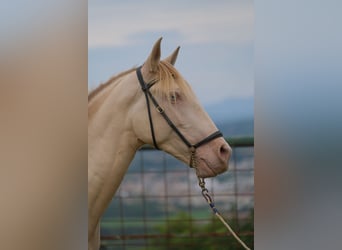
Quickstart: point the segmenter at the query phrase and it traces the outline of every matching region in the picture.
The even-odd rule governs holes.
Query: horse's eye
[[[171,103],[176,103],[177,98],[176,95],[177,94],[171,94],[170,97]]]
[[[175,92],[171,93],[169,97],[172,104],[175,104],[179,98],[179,94]]]

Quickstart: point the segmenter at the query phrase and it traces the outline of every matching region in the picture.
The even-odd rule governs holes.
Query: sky
[[[91,90],[117,73],[143,63],[148,56],[154,43],[159,37],[163,37],[161,48],[162,58],[168,56],[177,46],[181,46],[176,64],[176,68],[191,85],[202,104],[206,106],[221,102],[228,99],[252,99],[254,95],[253,48],[254,17],[253,2],[237,0],[225,1],[157,1],[96,1],[90,0],[88,6],[88,89]]]

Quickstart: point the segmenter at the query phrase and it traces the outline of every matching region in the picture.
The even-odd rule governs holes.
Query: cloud
[[[177,67],[192,86],[199,99],[205,105],[233,97],[253,97],[253,43],[254,15],[253,4],[251,0],[224,0],[210,1],[198,0],[194,2],[177,0],[169,1],[140,1],[136,0],[124,1],[96,1],[90,0],[88,17],[89,23],[88,30],[89,62],[89,74],[88,79],[90,88],[107,79],[113,74],[143,62],[148,54],[154,41],[160,36],[164,37],[162,49],[162,57],[168,55],[177,45],[181,45],[182,49],[177,63]]]
[[[177,34],[183,38],[182,44],[194,44],[216,42],[223,42],[233,44],[238,44],[252,42],[253,38],[253,33],[254,13],[251,1],[218,1],[214,3],[207,1],[200,1],[191,4],[178,1],[169,2],[163,1],[138,1],[133,4],[126,2],[108,3],[89,1],[89,9],[88,44],[89,48],[111,47],[132,45],[140,40],[136,37],[139,34],[159,32]]]

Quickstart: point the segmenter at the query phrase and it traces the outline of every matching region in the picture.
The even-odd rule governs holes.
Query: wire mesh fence
[[[144,149],[138,151],[128,170],[120,187],[101,220],[101,249],[140,249],[178,249],[242,249],[215,216],[202,196],[195,171],[174,158],[160,151]],[[206,179],[206,186],[210,192],[217,208],[233,229],[249,247],[253,248],[254,228],[254,143],[253,138],[227,139],[234,150],[229,165],[229,171],[214,178]]]

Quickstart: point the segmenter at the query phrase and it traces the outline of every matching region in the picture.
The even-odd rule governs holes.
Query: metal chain
[[[234,237],[246,250],[250,250],[250,248],[240,239],[221,215],[215,206],[207,188],[205,187],[205,183],[204,179],[198,176],[198,172],[195,153],[196,153],[196,148],[192,147],[190,148],[191,152],[190,167],[194,168],[198,179],[198,183],[201,189],[202,195],[209,205],[215,214],[225,226]]]
[[[191,155],[190,160],[190,167],[195,169],[196,170],[196,174],[197,174],[196,159],[195,152],[196,154],[196,148],[193,146],[192,146],[189,148],[190,150]]]

